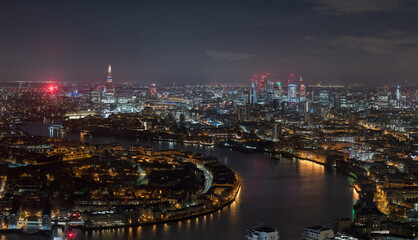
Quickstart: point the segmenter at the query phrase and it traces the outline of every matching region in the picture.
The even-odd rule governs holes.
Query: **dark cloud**
[[[318,39],[316,37],[310,36],[306,36],[305,35],[304,40],[309,41],[315,41]]]
[[[418,12],[418,0],[317,0],[317,6],[315,6],[315,9],[328,14],[362,14],[372,12]]]
[[[250,58],[250,55],[244,52],[237,52],[223,51],[211,49],[207,49],[206,52],[207,56],[208,56],[213,59],[219,60],[230,61],[234,61],[245,60]]]
[[[403,37],[400,35],[391,35],[394,34],[400,34],[391,32],[387,35],[383,37],[363,37],[343,36],[339,36],[329,40],[330,45],[346,48],[365,51],[370,53],[387,55],[390,54],[395,55],[400,52],[409,51],[412,49],[418,49],[418,37]]]

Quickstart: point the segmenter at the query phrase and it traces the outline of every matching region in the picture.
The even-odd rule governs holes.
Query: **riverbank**
[[[83,230],[89,231],[90,230],[101,230],[110,229],[127,228],[134,227],[151,225],[168,223],[172,222],[176,222],[190,219],[210,214],[223,209],[224,208],[232,204],[236,199],[241,189],[241,185],[240,184],[232,199],[225,202],[215,208],[207,210],[208,211],[199,212],[186,216],[178,217],[170,219],[165,219],[153,221],[145,222],[134,224],[129,224],[118,226],[114,226],[92,227],[79,227]]]
[[[261,222],[277,226],[280,230],[282,239],[298,239],[304,227],[315,224],[330,225],[335,218],[352,216],[353,194],[347,183],[346,175],[335,171],[335,168],[326,168],[310,161],[293,161],[284,155],[281,161],[273,160],[264,152],[244,153],[217,146],[210,147],[166,141],[144,141],[134,138],[102,137],[94,135],[85,139],[86,144],[107,144],[118,143],[126,149],[131,145],[150,146],[157,150],[173,149],[189,152],[195,152],[207,156],[212,156],[235,171],[240,177],[241,190],[235,201],[219,210],[200,217],[191,217],[186,220],[178,220],[153,224],[145,224],[141,227],[128,227],[111,230],[97,230],[91,231],[75,230],[80,239],[99,239],[103,240],[122,239],[161,239],[174,240],[187,238],[207,240],[214,239],[236,240],[245,237],[245,228],[253,227]],[[27,131],[35,135],[51,136],[48,128],[51,123],[33,122],[23,128]],[[64,136],[55,134],[54,136],[76,141],[80,141],[80,133],[68,133]],[[7,239],[14,240],[32,240],[29,236],[13,234]],[[305,211],[315,204],[315,211]],[[229,228],[227,232],[218,230]],[[37,239],[48,240],[50,239],[40,237]]]

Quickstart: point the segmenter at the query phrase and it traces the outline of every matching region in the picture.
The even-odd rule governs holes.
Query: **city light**
[[[301,240],[417,239],[418,199],[418,73],[415,61],[418,47],[418,0],[337,0],[293,1],[165,1],[125,1],[121,2],[85,1],[3,1],[0,8],[2,19],[0,101],[0,240],[45,238],[60,240],[90,239],[163,240],[193,239]]]
[[[58,87],[55,85],[49,85],[47,88],[47,89],[49,92],[53,92],[57,91]]]

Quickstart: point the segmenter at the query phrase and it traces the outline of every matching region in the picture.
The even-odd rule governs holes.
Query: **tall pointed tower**
[[[108,66],[107,83],[105,95],[105,102],[108,103],[114,103],[115,101],[115,88],[113,84],[112,76],[112,72],[111,65]]]
[[[112,84],[112,78],[111,65],[109,65],[108,68],[107,83],[110,87]]]

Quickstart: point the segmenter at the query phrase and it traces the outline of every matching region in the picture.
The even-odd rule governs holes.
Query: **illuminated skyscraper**
[[[257,94],[256,87],[254,82],[251,83],[251,84],[249,96],[250,99],[249,100],[250,105],[251,105],[257,102]]]
[[[302,102],[306,100],[306,88],[304,84],[301,84],[300,87],[300,101]]]
[[[112,74],[111,65],[109,65],[108,68],[107,82],[106,95],[110,96],[114,96],[115,91],[112,80]]]
[[[293,83],[289,83],[288,86],[288,101],[291,102],[296,102],[297,98],[297,85]]]
[[[288,100],[286,101],[294,103],[297,102],[297,84],[295,82],[295,76],[294,74],[290,74],[290,76],[288,80]]]
[[[111,64],[110,66],[109,64],[108,69],[107,84],[110,85],[112,85],[112,77],[111,68]]]
[[[300,78],[300,87],[299,91],[300,101],[302,102],[306,101],[306,88],[304,84],[303,85],[303,80],[301,75]]]
[[[273,89],[273,100],[281,100],[282,96],[282,86],[281,82],[277,82]]]
[[[113,83],[112,76],[112,72],[111,65],[109,65],[108,68],[107,82],[106,89],[104,92],[104,97],[102,98],[102,102],[105,103],[115,103],[115,89]]]
[[[274,87],[274,82],[268,80],[266,85],[265,98],[265,103],[271,105],[273,104],[273,99],[274,89],[275,85]]]
[[[251,80],[252,83],[254,83],[254,86],[257,93],[264,92],[267,90],[269,79],[270,81],[272,77],[273,76],[269,73],[265,74],[258,74],[254,75],[254,76]]]
[[[319,96],[319,104],[322,106],[327,106],[329,104],[330,100],[330,98],[328,90],[324,89],[320,91]]]
[[[396,106],[400,107],[401,103],[401,99],[400,86],[397,86],[396,95]]]
[[[155,83],[151,83],[153,84],[150,84],[148,90],[150,95],[154,97],[156,96],[157,92],[157,87]]]

